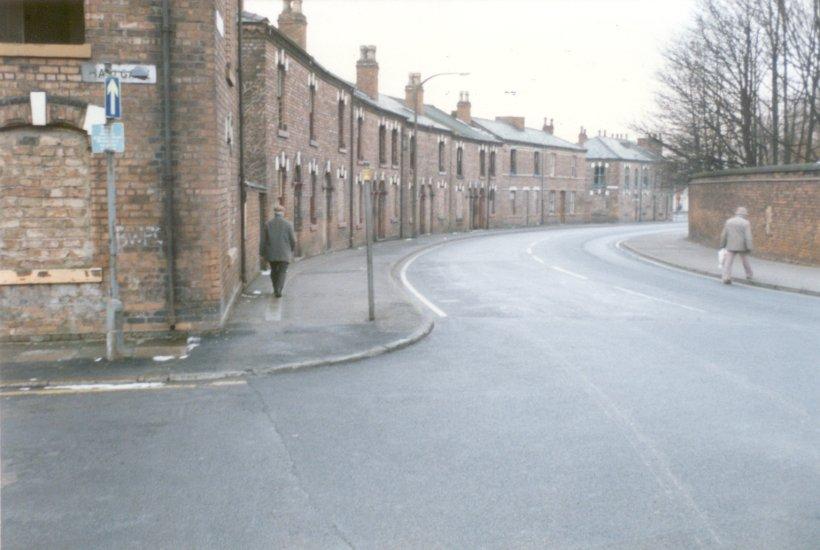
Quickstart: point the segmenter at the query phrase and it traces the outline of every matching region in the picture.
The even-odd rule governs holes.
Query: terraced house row
[[[602,159],[587,159],[587,147],[555,137],[551,120],[538,129],[526,127],[522,117],[473,118],[469,93],[463,92],[450,114],[425,102],[421,76],[411,72],[401,97],[381,92],[375,46],[361,46],[355,84],[332,74],[307,52],[307,23],[299,0],[287,0],[276,24],[247,12],[240,18],[238,0],[131,0],[125,13],[117,0],[65,0],[44,3],[13,1],[0,4],[0,243],[0,338],[8,340],[103,334],[109,285],[105,156],[92,154],[88,135],[92,124],[103,122],[103,75],[121,75],[126,151],[116,155],[119,277],[127,331],[203,330],[223,324],[238,294],[259,272],[258,244],[261,224],[270,217],[275,203],[283,204],[298,233],[301,256],[363,244],[365,238],[362,169],[374,169],[373,209],[377,239],[403,238],[431,232],[635,219],[664,219],[669,201],[659,194],[657,182],[641,188],[609,180],[603,186],[589,174]],[[630,218],[627,196],[636,198],[641,193],[641,216]],[[651,166],[662,177],[659,154],[631,163]]]

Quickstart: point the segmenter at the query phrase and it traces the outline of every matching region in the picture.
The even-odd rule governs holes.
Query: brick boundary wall
[[[810,265],[820,265],[820,164],[810,164],[733,170],[696,175],[689,183],[689,239],[713,247],[718,247],[723,224],[739,206],[747,207],[752,228],[755,255],[763,258]]]

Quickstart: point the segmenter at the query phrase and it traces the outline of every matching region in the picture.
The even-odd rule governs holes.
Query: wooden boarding
[[[10,43],[0,42],[0,56],[23,57],[68,58],[87,59],[91,57],[91,47],[90,43],[78,44],[47,44],[25,43]]]
[[[80,268],[78,269],[52,269],[30,270],[0,270],[0,286],[5,285],[53,284],[88,283],[102,283],[102,268]]]

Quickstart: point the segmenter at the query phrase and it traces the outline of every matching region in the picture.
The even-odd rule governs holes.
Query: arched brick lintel
[[[74,98],[52,95],[46,95],[46,125],[54,125],[71,127],[83,131],[84,122],[88,103]],[[5,98],[0,98],[0,130],[15,127],[32,125],[31,102],[30,95]]]

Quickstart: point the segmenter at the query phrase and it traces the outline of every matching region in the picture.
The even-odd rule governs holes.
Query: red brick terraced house
[[[92,125],[104,122],[103,65],[122,78],[122,119],[125,129],[125,152],[116,154],[119,278],[126,332],[192,330],[220,326],[241,288],[241,254],[237,75],[238,47],[237,2],[230,0],[128,0],[65,0],[58,2],[28,2],[12,0],[0,4],[0,326],[0,338],[5,340],[103,335],[109,285],[105,155],[91,154],[89,134]]]
[[[584,160],[585,148],[553,136],[553,125],[545,123],[541,130],[526,127],[524,117],[508,117],[493,120],[473,118],[473,123],[503,141],[503,147],[497,151],[497,166],[498,174],[494,199],[491,208],[491,227],[531,226],[547,223],[581,223],[589,220],[586,172]]]
[[[667,220],[672,218],[672,194],[665,180],[665,166],[662,155],[662,143],[654,137],[640,138],[637,143],[630,141],[623,136],[599,136],[588,140],[583,128],[578,139],[587,150],[586,159],[592,221],[607,222],[633,222]]]
[[[130,0],[125,11],[119,0],[69,0],[39,4],[11,0],[0,7],[0,340],[97,337],[105,332],[105,306],[110,286],[105,155],[91,154],[90,126],[104,122],[102,81],[107,71],[121,76],[125,152],[116,154],[119,276],[126,332],[198,331],[222,327],[240,290],[260,273],[261,263],[258,253],[260,228],[280,203],[298,232],[299,255],[308,256],[360,245],[365,242],[363,169],[374,170],[372,205],[376,239],[405,238],[427,233],[589,221],[592,198],[582,147],[554,137],[551,123],[540,130],[525,127],[522,117],[472,118],[469,95],[463,91],[452,115],[424,102],[420,73],[411,73],[402,99],[381,92],[375,46],[361,46],[354,84],[334,75],[307,52],[307,23],[299,0],[287,0],[275,26],[265,19],[245,12],[239,22],[238,1]]]

